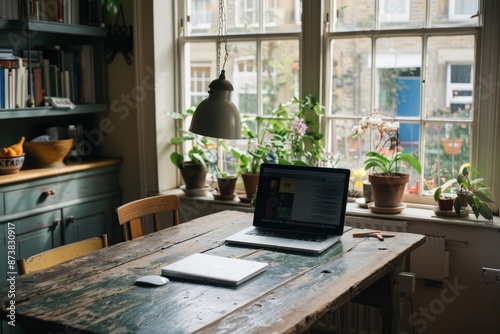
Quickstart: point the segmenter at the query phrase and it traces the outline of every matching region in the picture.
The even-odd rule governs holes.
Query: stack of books
[[[0,47],[0,108],[8,109],[46,106],[45,97],[62,97],[70,99],[74,104],[95,104],[93,45],[84,45],[62,48],[58,45],[51,45],[29,51],[25,50],[17,54],[11,49]]]

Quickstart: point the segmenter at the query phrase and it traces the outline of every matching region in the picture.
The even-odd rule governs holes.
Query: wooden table
[[[251,224],[251,214],[232,211],[224,211],[172,227],[132,241],[121,243],[39,273],[28,274],[16,279],[15,323],[37,333],[67,331],[75,332],[116,333],[134,332],[151,333],[286,333],[305,332],[326,312],[340,307],[376,282],[384,282],[409,253],[426,241],[422,235],[403,233],[382,242],[374,238],[352,238],[353,229],[344,234],[342,241],[318,256],[224,245],[225,237]],[[237,287],[225,287],[171,279],[167,285],[154,288],[134,286],[134,281],[137,277],[149,274],[160,274],[160,267],[200,251],[230,257],[243,256],[247,259],[271,263],[268,270]],[[7,313],[8,287],[1,288],[2,318]],[[389,299],[386,305],[390,305],[391,290],[394,293],[394,280],[386,280],[389,284],[388,289],[383,292]],[[395,330],[390,323],[388,331]]]

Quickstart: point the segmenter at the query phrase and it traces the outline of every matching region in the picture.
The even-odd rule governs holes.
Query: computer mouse
[[[139,285],[160,286],[165,284],[169,281],[168,278],[158,275],[145,275],[147,276],[140,277],[136,279],[135,283]]]

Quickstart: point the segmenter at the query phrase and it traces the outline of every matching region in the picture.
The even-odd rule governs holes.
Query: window
[[[268,116],[279,103],[290,100],[298,91],[298,72],[300,67],[299,44],[300,23],[295,19],[299,16],[296,12],[301,0],[281,0],[279,9],[277,0],[225,0],[227,35],[227,49],[229,56],[225,65],[226,77],[233,85],[232,101],[238,106],[241,113],[256,116]],[[193,102],[207,97],[208,83],[216,77],[217,59],[218,1],[203,1],[205,11],[212,13],[211,25],[199,30],[200,25],[193,22],[184,28],[180,41],[182,53],[182,64],[187,64],[182,72],[186,77],[189,73],[190,82],[185,81],[183,108],[189,108]],[[200,0],[186,0],[184,17],[192,15],[189,11],[199,7]],[[242,15],[248,24],[240,25]],[[204,63],[203,74],[198,64]],[[261,8],[265,19],[260,19]],[[206,79],[207,74],[211,73],[212,78]]]
[[[306,74],[321,83],[320,100],[327,110],[322,120],[329,152],[341,152],[344,157],[339,166],[354,169],[362,166],[365,154],[374,144],[367,138],[352,138],[352,127],[363,116],[375,110],[397,117],[401,123],[401,143],[404,151],[416,155],[424,169],[420,176],[412,172],[406,201],[431,203],[431,189],[455,175],[460,164],[479,158],[474,150],[479,135],[473,131],[480,120],[477,93],[479,62],[482,56],[477,48],[480,39],[484,38],[480,18],[472,15],[478,11],[478,1],[443,0],[439,2],[423,0],[394,1],[390,0],[324,0],[324,13],[303,17],[303,25],[315,24],[324,18],[329,18],[322,31],[321,71]],[[308,2],[292,0],[281,2],[262,0],[250,1],[226,1],[229,57],[226,67],[226,75],[234,87],[233,99],[243,114],[265,117],[280,103],[300,93],[310,93],[309,87],[300,86],[308,80],[298,79],[302,69],[310,59],[309,49],[301,53],[300,26],[297,22],[301,6],[315,6]],[[184,64],[189,64],[203,56],[212,69],[216,68],[217,21],[213,18],[211,27],[203,31],[186,26],[180,39]],[[235,11],[243,6],[247,9],[246,15],[258,25],[239,25]],[[275,26],[267,24],[266,12],[273,13]],[[208,11],[216,13],[218,4],[212,0]],[[185,93],[184,107],[192,97]],[[263,13],[256,18],[251,12]],[[213,49],[206,49],[206,44],[211,44]]]
[[[398,30],[384,31],[388,25],[377,25],[378,20],[374,15],[375,7],[369,7],[373,1],[358,0],[354,1],[336,1],[337,7],[332,7],[332,12],[342,11],[342,15],[335,20],[326,36],[327,44],[325,62],[329,72],[327,83],[327,114],[324,120],[331,151],[342,153],[345,158],[341,163],[342,167],[353,169],[361,167],[367,152],[373,148],[374,143],[368,138],[351,138],[352,127],[361,117],[377,111],[389,116],[397,117],[400,122],[400,143],[404,152],[414,154],[419,160],[423,169],[421,177],[409,168],[410,182],[407,192],[420,197],[407,198],[408,201],[419,201],[432,194],[432,188],[455,176],[460,165],[471,160],[471,131],[474,120],[474,74],[477,33],[474,28],[464,24],[458,29],[451,31],[446,27],[430,29],[432,18],[425,16],[426,10],[418,13],[424,15],[420,27],[415,26],[416,21],[408,21],[406,26],[400,21]],[[389,23],[389,13],[405,14],[418,1],[402,1],[380,0],[379,5],[380,21]],[[366,26],[376,28],[364,30]]]

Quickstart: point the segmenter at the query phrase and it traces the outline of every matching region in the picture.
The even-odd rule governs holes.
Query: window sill
[[[500,218],[495,216],[493,223],[482,218],[476,219],[474,215],[470,214],[468,218],[440,217],[436,216],[432,206],[420,205],[416,206],[408,205],[401,213],[395,214],[384,214],[372,213],[369,209],[361,207],[355,203],[347,203],[346,215],[351,216],[367,218],[393,220],[412,222],[423,222],[475,227],[485,228],[500,229]],[[173,193],[180,196],[181,202],[198,207],[204,207],[213,206],[214,212],[222,209],[233,210],[252,211],[249,203],[241,202],[237,196],[234,200],[216,200],[210,192],[205,196],[194,197],[186,196],[181,189],[177,188],[166,191],[165,193]]]

